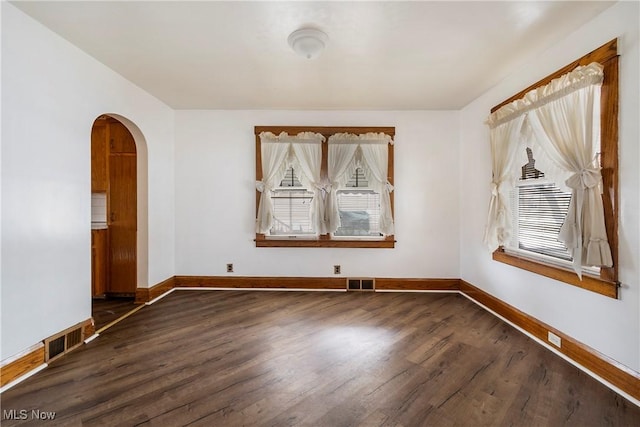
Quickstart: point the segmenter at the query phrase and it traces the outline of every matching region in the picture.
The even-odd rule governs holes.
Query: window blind
[[[310,208],[313,197],[313,193],[303,187],[293,168],[291,167],[287,169],[283,179],[280,183],[279,187],[273,190],[271,198],[273,203],[274,223],[270,231],[270,235],[295,235],[312,234],[314,233],[310,217]]]
[[[514,222],[517,239],[517,248],[528,251],[569,261],[572,259],[565,245],[558,240],[558,234],[567,214],[572,193],[562,191],[553,183],[531,183],[520,183],[512,194],[517,198],[512,205],[516,208]]]

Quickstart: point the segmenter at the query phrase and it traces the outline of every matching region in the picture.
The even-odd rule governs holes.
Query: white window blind
[[[271,197],[274,209],[274,220],[273,225],[270,231],[270,235],[275,236],[289,236],[314,234],[310,216],[310,208],[314,193],[303,187],[293,168],[291,166],[286,172],[285,176],[278,187],[272,191]]]
[[[522,166],[520,176],[515,187],[511,193],[511,204],[513,228],[513,233],[509,249],[523,251],[533,256],[540,255],[553,258],[558,260],[571,261],[572,258],[566,246],[558,238],[559,231],[566,217],[571,199],[571,192],[564,192],[553,183],[546,180],[543,172],[535,169],[535,162],[531,150],[527,148],[529,162]]]
[[[567,214],[572,193],[561,191],[554,183],[537,182],[539,183],[524,183],[517,186],[514,193],[517,197],[517,204],[515,212],[517,235],[517,248],[523,250],[569,261],[572,259],[565,245],[558,240],[558,234]],[[539,180],[533,179],[534,182]]]

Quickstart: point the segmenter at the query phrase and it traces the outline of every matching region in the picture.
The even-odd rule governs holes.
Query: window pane
[[[518,188],[517,227],[518,248],[524,250],[542,254],[569,261],[572,259],[565,245],[558,240],[558,233],[566,217],[572,193],[561,191],[555,184],[544,183],[546,184],[523,185]]]
[[[314,233],[310,219],[310,205],[314,195],[304,189],[277,189],[272,192],[272,198],[274,209],[274,224],[270,232],[271,235],[289,235],[310,234]]]
[[[338,190],[337,195],[341,225],[333,235],[340,236],[357,236],[378,237],[382,236],[379,227],[380,205],[380,195],[372,190]]]
[[[284,177],[280,184],[280,187],[302,187],[302,185],[293,168],[294,167],[289,167],[286,172]]]
[[[289,235],[312,234],[314,233],[310,219],[310,207],[313,196],[313,194],[303,187],[294,169],[288,168],[279,188],[272,192],[272,200],[274,208],[274,225],[270,231],[270,235]]]
[[[346,187],[366,188],[369,186],[368,182],[364,174],[364,172],[361,168],[357,168],[355,172],[350,179],[346,184]]]

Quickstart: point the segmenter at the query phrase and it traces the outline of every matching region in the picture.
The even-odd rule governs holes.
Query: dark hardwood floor
[[[98,330],[111,322],[116,320],[137,307],[137,306],[134,302],[134,298],[97,298],[92,300],[92,314],[95,324],[95,329]]]
[[[42,423],[47,425],[164,426],[520,426],[640,426],[640,409],[484,310],[456,294],[202,291],[177,291],[153,305],[144,308],[105,331],[99,338],[51,364],[48,368],[2,394],[2,410],[56,411],[56,420]],[[2,426],[39,424],[33,418],[21,421],[3,419]]]

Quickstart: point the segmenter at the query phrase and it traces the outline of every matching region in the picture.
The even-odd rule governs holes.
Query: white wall
[[[523,66],[521,70],[464,108],[461,114],[461,144],[460,157],[461,167],[460,220],[461,274],[463,279],[577,339],[636,371],[640,371],[640,266],[639,193],[638,142],[640,138],[638,122],[639,75],[639,4],[635,2],[621,2],[611,7],[563,41]],[[489,113],[490,108],[556,70],[616,37],[619,37],[620,69],[620,169],[619,270],[622,287],[618,301],[494,261],[482,242],[489,200],[489,183],[491,179],[488,129],[483,123]]]
[[[458,230],[458,112],[275,111],[176,111],[176,273],[183,275],[226,275],[225,263],[233,263],[236,275],[263,276],[298,276],[321,277],[333,276],[332,265],[342,265],[342,276],[413,277],[459,277]],[[379,126],[395,126],[395,195],[396,249],[283,248],[255,248],[255,140],[253,129],[256,125]]]
[[[171,109],[62,39],[6,2],[2,2],[2,280],[1,285],[2,329],[0,361],[22,351],[43,339],[91,316],[90,229],[90,130],[96,117],[104,113],[120,114],[136,124],[148,145],[148,248],[148,275],[139,286],[153,285],[174,274],[174,226],[173,170],[174,114]]]

